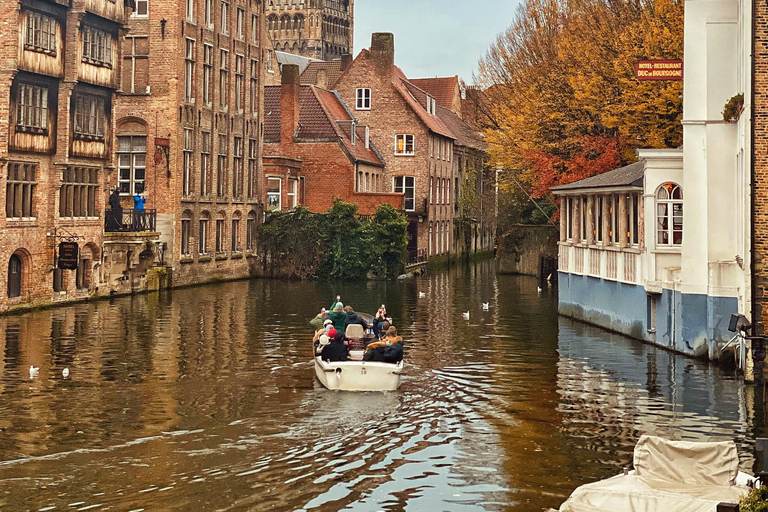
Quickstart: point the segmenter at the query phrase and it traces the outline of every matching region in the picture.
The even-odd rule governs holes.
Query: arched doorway
[[[21,297],[22,279],[22,260],[18,255],[14,254],[10,258],[8,270],[8,298]]]

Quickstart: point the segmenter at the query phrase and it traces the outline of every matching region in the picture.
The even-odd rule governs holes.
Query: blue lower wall
[[[667,289],[656,295],[656,332],[649,332],[648,317],[649,300],[644,287],[587,276],[560,272],[558,276],[559,312],[563,315],[597,325],[686,354],[713,359],[719,357],[718,347],[733,335],[727,329],[731,314],[738,313],[738,299],[730,297],[714,297],[701,294],[685,294]]]

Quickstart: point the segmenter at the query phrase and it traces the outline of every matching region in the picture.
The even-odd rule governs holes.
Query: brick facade
[[[362,124],[369,124],[371,137],[377,144],[386,164],[385,180],[388,187],[394,187],[400,177],[413,177],[414,185],[413,204],[406,204],[406,212],[409,218],[409,252],[412,258],[416,256],[426,257],[450,253],[453,246],[453,220],[455,208],[455,179],[452,160],[454,136],[437,117],[433,105],[430,113],[429,106],[434,100],[423,91],[412,85],[394,63],[394,35],[386,33],[375,33],[372,38],[371,49],[362,51],[342,74],[334,87]],[[398,135],[413,136],[413,151],[404,151],[411,154],[398,154]],[[370,110],[357,109],[358,89],[370,89]]]
[[[196,0],[183,3],[162,0],[150,3],[147,16],[132,16],[128,24],[130,30],[122,42],[126,69],[116,107],[117,135],[124,140],[136,136],[146,139],[146,179],[144,189],[148,208],[157,209],[157,241],[165,250],[165,264],[172,267],[172,284],[183,285],[215,278],[231,278],[249,275],[255,251],[256,227],[261,217],[262,149],[261,125],[263,103],[264,59],[263,3],[259,0],[232,0],[228,3]],[[111,270],[116,277],[124,270],[117,265]],[[112,185],[118,185],[118,176],[113,176]],[[129,62],[135,75],[127,74]],[[118,244],[120,253],[128,250]],[[183,20],[169,23],[165,20]]]
[[[754,33],[753,72],[753,146],[752,150],[753,166],[753,296],[753,322],[755,326],[754,334],[765,334],[765,326],[768,322],[768,134],[768,81],[768,4],[757,2],[753,2]]]
[[[126,13],[122,1],[93,0],[71,2],[4,2],[0,8],[4,22],[0,28],[0,35],[4,42],[0,52],[0,129],[4,136],[0,138],[0,201],[5,207],[5,214],[0,216],[0,311],[80,298],[105,291],[100,268],[105,203],[108,183],[114,171],[110,155],[115,122],[111,112],[120,69],[119,33]],[[58,243],[67,239],[78,242],[79,252],[76,270],[55,270]],[[90,46],[90,37],[99,38],[100,45]],[[75,116],[78,107],[89,115]],[[35,26],[34,34],[27,34],[28,26]]]

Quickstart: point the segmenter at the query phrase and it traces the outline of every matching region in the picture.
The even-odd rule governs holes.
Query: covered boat
[[[737,503],[748,490],[753,478],[738,471],[739,463],[736,445],[733,441],[717,442],[698,442],[670,441],[654,436],[642,435],[634,450],[634,470],[608,479],[584,485],[576,489],[560,507],[558,512],[715,512],[720,504]]]
[[[332,390],[355,391],[393,391],[399,388],[404,365],[402,360],[397,363],[363,361],[366,344],[375,339],[374,335],[365,333],[361,325],[353,324],[347,326],[345,334],[349,340],[349,361],[326,361],[319,355],[315,356],[315,372],[318,379],[323,386]],[[373,317],[367,314],[357,313],[369,323],[373,322]]]

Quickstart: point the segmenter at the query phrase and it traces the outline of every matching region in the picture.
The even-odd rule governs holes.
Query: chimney
[[[371,45],[371,53],[373,57],[375,65],[382,71],[389,71],[394,64],[394,35],[391,33],[373,33]]]
[[[328,80],[327,71],[324,69],[320,69],[317,71],[316,86],[323,89],[328,89]]]
[[[341,57],[341,72],[343,72],[348,68],[352,61],[352,55],[350,54],[343,54]]]
[[[290,143],[294,141],[294,137],[298,127],[299,121],[299,97],[300,91],[299,68],[297,64],[286,64],[282,66],[281,95],[280,131],[281,143]]]

